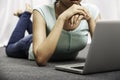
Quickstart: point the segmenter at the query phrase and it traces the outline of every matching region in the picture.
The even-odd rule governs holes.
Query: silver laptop
[[[59,65],[55,66],[55,69],[58,70],[70,72],[81,74],[86,74],[90,73],[103,72],[109,71],[120,70],[120,21],[99,21],[101,22],[97,22],[94,34],[90,46],[87,57],[84,63],[65,65]]]

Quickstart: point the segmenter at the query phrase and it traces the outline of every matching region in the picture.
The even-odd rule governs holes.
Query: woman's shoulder
[[[33,8],[39,10],[40,9],[44,10],[53,9],[54,7],[54,5],[52,4],[46,4],[42,5],[38,5]]]
[[[39,5],[34,7],[34,10],[36,10],[41,13],[41,15],[45,18],[49,17],[51,14],[53,10],[54,12],[54,5],[52,4],[46,4],[42,5]]]

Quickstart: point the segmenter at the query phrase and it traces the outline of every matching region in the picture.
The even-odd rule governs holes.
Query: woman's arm
[[[88,9],[87,11],[87,9],[83,7],[83,10],[86,14],[86,16],[84,16],[84,19],[86,19],[88,23],[90,34],[92,38],[95,28],[96,24],[96,23],[101,17],[99,13],[98,15],[95,20],[94,20],[89,11]]]
[[[93,37],[94,29],[95,31],[96,22],[101,18],[100,14],[99,14],[96,19],[95,21],[93,18],[90,18],[88,21],[88,23],[89,29],[91,37]]]
[[[38,11],[34,10],[33,13],[33,48],[37,64],[40,65],[45,65],[46,63],[53,53],[55,49],[59,38],[62,30],[63,29],[64,21],[62,17],[59,17],[57,20],[55,25],[53,29],[48,36],[47,38],[46,35],[46,25],[45,21]]]

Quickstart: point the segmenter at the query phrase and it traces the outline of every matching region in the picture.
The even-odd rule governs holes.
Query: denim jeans
[[[30,45],[32,42],[32,23],[30,19],[31,15],[31,13],[27,12],[22,13],[19,17],[19,20],[10,38],[7,46],[6,47],[6,52],[7,56],[17,58],[28,58],[28,52]],[[30,34],[26,36],[25,36],[25,31],[26,31]]]

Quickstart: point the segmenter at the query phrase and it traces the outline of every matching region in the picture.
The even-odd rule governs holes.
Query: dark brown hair
[[[56,4],[59,0],[56,0],[55,3]]]

